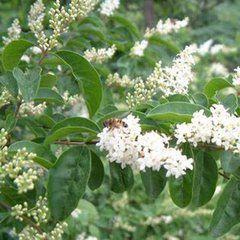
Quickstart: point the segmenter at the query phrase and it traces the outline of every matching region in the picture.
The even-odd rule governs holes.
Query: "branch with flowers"
[[[112,191],[119,193],[130,191],[134,184],[134,174],[140,174],[147,195],[153,199],[158,197],[168,184],[170,195],[174,204],[183,208],[189,206],[193,208],[201,207],[211,200],[216,189],[219,175],[228,181],[215,209],[210,229],[214,236],[220,236],[226,233],[238,222],[240,193],[239,169],[240,165],[240,138],[239,101],[240,67],[236,68],[231,78],[212,79],[207,83],[203,92],[197,92],[192,89],[196,79],[193,66],[207,53],[217,54],[218,51],[230,51],[227,47],[213,45],[211,40],[199,46],[195,44],[185,46],[181,51],[164,38],[170,34],[176,34],[189,24],[189,18],[181,20],[174,19],[160,20],[156,27],[146,30],[142,37],[136,26],[122,16],[115,14],[121,3],[115,0],[73,0],[66,6],[62,6],[58,0],[52,2],[52,6],[48,12],[42,0],[38,0],[30,7],[28,17],[29,35],[36,37],[23,38],[20,22],[16,19],[3,38],[2,59],[3,70],[0,77],[1,89],[0,103],[1,109],[0,156],[0,205],[5,217],[1,223],[11,228],[16,228],[19,239],[63,239],[67,228],[67,219],[77,207],[79,200],[83,197],[87,187],[94,191],[102,185],[105,172],[104,163],[109,165]],[[136,75],[133,68],[149,56],[148,49],[158,40],[176,54],[168,65],[159,60],[146,66],[148,71],[138,71]],[[120,27],[108,32],[112,24]],[[131,65],[123,64],[126,58],[130,59]],[[230,93],[224,93],[225,89],[231,89]]]

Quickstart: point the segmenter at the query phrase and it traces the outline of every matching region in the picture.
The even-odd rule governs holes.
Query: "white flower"
[[[43,114],[44,110],[45,112],[46,106],[47,108],[46,102],[40,103],[42,104],[35,105],[33,101],[29,102],[23,102],[21,105],[19,109],[19,114],[22,116],[26,116],[24,117],[31,115],[37,116]]]
[[[144,52],[148,45],[148,41],[146,40],[142,40],[141,42],[139,41],[135,42],[134,46],[132,47],[130,55],[131,54],[133,56],[140,56],[140,57],[144,55]]]
[[[192,169],[193,160],[188,158],[178,149],[169,147],[169,139],[166,135],[155,132],[150,132],[143,134],[141,132],[141,128],[139,124],[139,119],[130,115],[122,120],[126,125],[119,126],[114,128],[104,128],[102,132],[97,136],[101,139],[97,145],[102,150],[107,150],[107,157],[110,162],[116,162],[122,165],[122,169],[128,165],[137,170],[144,171],[148,168],[158,171],[163,167],[167,170],[166,177],[173,176],[177,178],[185,174],[187,169]]]
[[[21,28],[20,24],[18,19],[15,19],[12,24],[11,27],[8,28],[8,35],[9,36],[1,38],[3,39],[4,46],[5,45],[6,45],[13,41],[14,40],[16,40],[20,38],[21,32],[22,31]]]
[[[212,45],[213,41],[214,40],[210,39],[208,40],[199,46],[198,51],[198,53],[202,56],[204,56],[209,53],[211,45]]]
[[[158,22],[156,28],[148,29],[146,30],[145,37],[149,38],[150,37],[154,34],[157,33],[163,35],[169,34],[175,32],[177,32],[182,28],[186,27],[189,23],[189,18],[187,17],[182,20],[172,19],[168,18],[166,21],[160,20]]]
[[[31,62],[30,61],[30,57],[28,55],[24,55],[21,57],[21,61],[23,61],[27,63]]]
[[[109,48],[103,48],[97,49],[93,47],[94,48],[89,49],[84,52],[84,56],[87,60],[91,62],[102,63],[112,58],[115,53],[117,49],[115,45],[113,45]]]
[[[103,15],[110,16],[114,14],[114,11],[118,9],[120,5],[120,0],[105,0],[105,1],[101,3],[100,8],[100,13]]]
[[[228,113],[224,106],[215,104],[210,108],[211,114],[209,117],[204,114],[203,110],[194,113],[191,123],[185,123],[176,125],[175,135],[178,144],[186,142],[192,143],[195,147],[200,143],[211,143],[226,150],[232,150],[239,153],[240,151],[240,119],[234,115]]]
[[[126,126],[118,127],[110,129],[106,127],[98,136],[100,139],[99,143],[96,145],[100,147],[100,150],[106,150],[108,153],[107,157],[110,162],[115,162],[120,163],[123,169],[127,165],[131,165],[135,162],[138,157],[138,154],[136,150],[136,143],[137,145],[136,138],[141,134],[141,128],[139,124],[139,119],[129,115],[128,117],[121,120],[128,125]]]
[[[32,53],[36,55],[39,54],[43,53],[42,52],[42,50],[38,47],[35,46],[31,48]]]
[[[229,74],[228,70],[223,64],[219,63],[212,63],[210,66],[209,70],[208,70],[210,75],[225,76],[227,76]]]
[[[236,86],[240,86],[240,67],[236,67],[238,68],[234,69],[235,73],[233,77],[233,85]]]

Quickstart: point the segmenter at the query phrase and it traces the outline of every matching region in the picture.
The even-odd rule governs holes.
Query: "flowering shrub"
[[[80,214],[77,207],[87,188],[93,191],[99,188],[103,183],[105,172],[109,169],[110,184],[109,189],[116,193],[129,192],[134,185],[134,176],[140,176],[147,195],[154,200],[168,187],[172,203],[182,208],[189,206],[193,209],[201,207],[211,201],[217,186],[218,179],[223,178],[227,183],[216,205],[211,221],[210,230],[213,235],[218,237],[226,233],[239,222],[240,182],[239,178],[240,158],[240,124],[239,115],[240,67],[236,67],[232,75],[221,78],[214,78],[205,85],[203,92],[194,91],[194,84],[197,78],[194,67],[204,56],[237,51],[236,49],[219,44],[213,44],[212,39],[200,45],[190,43],[181,50],[172,47],[168,41],[164,40],[165,35],[176,34],[188,26],[190,18],[159,20],[156,27],[146,29],[142,36],[135,25],[122,16],[117,14],[121,2],[116,0],[72,0],[66,7],[58,0],[52,1],[50,10],[45,6],[42,0],[38,0],[29,8],[27,33],[19,20],[15,19],[2,39],[1,60],[2,67],[0,79],[1,88],[0,175],[0,202],[1,218],[0,225],[15,231],[19,239],[46,239],[51,240],[62,239],[67,230],[67,218]],[[153,62],[142,64],[152,54],[148,51],[157,40],[163,43],[176,53],[168,64],[159,59]],[[173,221],[167,216],[163,215],[156,218],[149,217],[145,224],[150,225]],[[115,218],[115,225],[133,231],[131,227],[121,222],[121,218]],[[135,71],[133,67],[141,62],[143,71]],[[95,239],[82,233],[78,239]],[[124,59],[130,59],[129,64],[124,64]]]

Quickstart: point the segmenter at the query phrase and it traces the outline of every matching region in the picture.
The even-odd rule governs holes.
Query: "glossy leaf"
[[[46,102],[50,103],[63,104],[64,101],[63,100],[61,96],[56,92],[51,89],[47,88],[39,88],[39,89],[36,96],[35,96],[34,100],[39,101]]]
[[[145,172],[141,172],[141,178],[146,192],[149,197],[153,199],[157,198],[161,192],[162,192],[165,187],[167,179],[166,178],[166,170],[162,168],[160,171],[155,171],[151,169],[146,169],[146,171]]]
[[[49,175],[49,179],[47,187],[47,191],[50,211],[52,216],[54,220],[59,221],[63,220],[70,215],[72,211],[76,208],[80,199],[83,195],[85,191],[88,181],[90,173],[91,163],[91,157],[90,153],[88,149],[84,147],[74,147],[76,148],[71,148],[63,153],[59,158],[54,166],[50,171]]]
[[[33,46],[33,44],[32,43],[25,40],[15,40],[8,44],[4,49],[2,59],[5,70],[10,71],[14,69],[14,67],[18,66],[19,63],[22,56],[27,49]]]
[[[120,164],[113,162],[111,163],[110,164],[110,174],[111,186],[111,190],[116,193],[120,193],[131,189],[134,183],[134,180],[133,173],[130,167],[128,166],[123,169],[121,168]]]
[[[89,111],[90,116],[92,116],[96,113],[100,106],[102,98],[102,85],[99,76],[97,72],[91,64],[84,58],[80,55],[76,53],[68,51],[59,51],[56,55],[66,63],[71,69],[75,77],[79,82],[82,88],[83,96],[84,98]]]

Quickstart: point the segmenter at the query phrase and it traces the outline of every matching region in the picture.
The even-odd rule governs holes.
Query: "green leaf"
[[[59,122],[55,125],[51,131],[50,135],[46,138],[44,143],[47,145],[52,143],[57,140],[62,139],[60,138],[66,137],[70,134],[83,133],[88,133],[95,134],[95,135],[100,132],[100,130],[98,126],[92,121],[86,118],[76,117],[72,118],[69,118]]]
[[[178,178],[171,177],[169,183],[169,189],[170,195],[174,203],[178,206],[182,208],[186,207],[190,203],[192,195],[192,171],[186,171],[188,172],[184,175]]]
[[[230,151],[224,151],[221,155],[220,157],[221,161],[221,166],[225,172],[230,173],[234,173],[240,166],[240,157],[238,153],[234,153]]]
[[[209,102],[207,96],[203,93],[199,93],[201,92],[194,94],[193,98],[194,98],[195,103],[202,106],[207,107],[209,106]]]
[[[8,133],[12,131],[16,125],[17,119],[18,118],[16,118],[14,113],[9,113],[6,118],[6,129]]]
[[[25,73],[19,68],[14,68],[13,73],[13,75],[17,82],[19,90],[21,91],[23,98],[26,102],[27,102],[31,101],[36,95],[39,88],[40,82],[40,77],[41,69],[40,67],[36,67],[36,68],[29,70],[28,68],[27,71]]]
[[[231,179],[225,187],[217,203],[217,206],[213,214],[213,215],[210,227],[211,234],[215,237],[219,237],[228,232],[232,227],[238,223],[239,223],[240,215],[240,181],[239,181],[235,179]]]
[[[231,113],[234,113],[238,107],[238,100],[236,96],[237,95],[231,94],[227,96],[221,101],[221,102],[224,107]]]
[[[33,46],[33,44],[32,43],[25,40],[17,40],[13,41],[5,47],[3,53],[2,57],[3,65],[5,70],[10,71],[14,69],[14,67],[18,66],[19,63],[22,56],[27,49]]]
[[[156,199],[163,190],[165,187],[167,179],[166,178],[166,170],[162,168],[158,171],[154,171],[154,170],[148,168],[145,172],[141,172],[141,178],[146,192],[149,197],[153,199]]]
[[[233,87],[233,85],[229,82],[226,80],[222,78],[215,78],[211,80],[205,85],[204,92],[207,96],[207,97],[211,98],[212,97],[216,94],[216,92],[222,89],[229,87]]]
[[[68,65],[71,69],[75,77],[80,84],[82,88],[83,95],[91,117],[97,112],[100,106],[102,98],[102,85],[99,76],[97,72],[91,64],[84,58],[80,55],[76,53],[68,51],[60,51],[55,54],[59,57],[59,58],[63,60],[64,63]]]
[[[84,147],[74,147],[76,148],[71,148],[63,153],[59,158],[53,168],[50,170],[48,183],[47,186],[47,191],[50,211],[52,216],[55,221],[61,221],[67,218],[71,213],[77,206],[80,199],[83,195],[85,191],[88,181],[90,173],[91,163],[91,157],[90,153],[88,149]]]
[[[183,102],[170,102],[163,104],[159,105],[150,111],[147,116],[148,117],[155,120],[161,120],[175,122],[188,122],[191,120],[193,113],[202,109],[204,109],[204,110],[206,114],[210,114],[209,110],[200,105]]]
[[[45,74],[41,76],[41,80],[40,85],[41,88],[45,87],[46,88],[50,88],[54,87],[57,81],[57,79],[56,75],[55,75],[51,73],[47,73],[49,74]]]
[[[215,191],[216,186],[218,177],[218,170],[216,162],[212,157],[212,156],[205,152],[201,151],[200,151],[195,155],[194,160],[195,160],[194,165],[193,185],[192,194],[192,199],[191,203],[192,207],[198,207],[202,206],[208,202],[212,197]]]
[[[36,142],[26,141],[21,141],[14,143],[11,146],[10,144],[9,151],[11,152],[15,152],[19,149],[27,148],[25,149],[29,152],[35,153],[37,156],[38,157],[33,160],[38,163],[47,169],[52,167],[54,162],[56,161],[56,157],[46,148],[40,144],[34,143]]]
[[[103,164],[101,160],[95,153],[91,151],[91,172],[89,180],[88,185],[91,190],[95,190],[101,186],[104,178],[104,168]]]
[[[12,73],[13,72],[8,72],[6,73],[5,74],[5,75],[0,76],[0,82],[15,98],[18,94],[18,87],[17,82]]]
[[[137,27],[130,21],[124,16],[118,15],[113,15],[115,16],[111,16],[111,20],[112,19],[118,23],[119,24],[123,26],[134,36],[138,38],[140,37],[140,33]]]
[[[63,104],[64,102],[61,96],[56,92],[51,89],[47,88],[39,88],[38,92],[37,93],[37,94],[34,99],[35,101],[39,101],[43,102],[59,104]]]
[[[110,172],[111,186],[111,190],[116,193],[121,193],[123,192],[131,189],[134,183],[134,180],[133,173],[130,167],[128,166],[123,169],[121,168],[120,164],[113,162],[111,163],[110,164]]]
[[[169,102],[190,102],[189,98],[185,95],[177,94],[173,94],[175,95],[171,95],[167,98]]]

